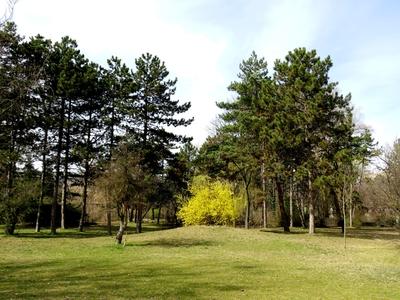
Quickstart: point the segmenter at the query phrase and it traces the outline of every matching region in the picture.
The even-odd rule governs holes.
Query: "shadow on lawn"
[[[37,238],[41,239],[56,238],[71,238],[75,239],[88,238],[103,237],[108,236],[113,237],[117,232],[119,228],[118,226],[112,226],[112,235],[109,235],[107,226],[101,225],[94,225],[85,227],[83,232],[79,232],[78,228],[74,228],[63,230],[58,229],[55,235],[51,234],[49,229],[44,229],[39,232],[34,232],[32,228],[26,229],[17,229],[15,234],[12,236],[19,238]],[[164,225],[144,224],[142,231],[143,233],[148,232],[164,230],[174,228],[168,225]],[[135,226],[128,228],[128,233],[132,234],[135,230]]]
[[[129,246],[141,247],[150,246],[155,246],[169,248],[181,247],[186,248],[197,246],[215,246],[216,244],[215,242],[207,240],[197,239],[186,239],[180,238],[178,239],[174,238],[170,238],[166,239],[163,238],[144,242],[142,242],[131,244],[126,245]]]
[[[364,227],[360,228],[347,228],[346,238],[368,239],[372,240],[376,239],[383,240],[396,240],[400,241],[400,231],[394,228],[374,227]],[[316,236],[337,237],[337,238],[344,237],[340,227],[335,227],[331,228],[316,228]],[[284,232],[282,228],[273,228],[269,229],[263,229],[259,231],[264,232],[279,234],[290,234],[288,235],[297,234],[308,234],[308,230],[300,228],[295,228],[290,231],[292,232]]]
[[[348,238],[366,239],[373,240],[386,240],[390,241],[395,240],[400,241],[400,232],[393,228],[366,227],[360,228],[351,228],[347,229],[346,236]],[[343,237],[343,233],[342,233],[340,228],[321,228],[323,229],[316,230],[316,234],[321,236],[334,237]]]
[[[0,288],[0,298],[4,299],[15,298],[77,299],[82,298],[94,299],[121,298],[152,298],[166,298],[170,299],[183,298],[191,299],[195,298],[199,291],[206,289],[215,292],[241,292],[249,288],[245,283],[238,285],[231,283],[207,280],[209,276],[218,276],[220,271],[213,269],[213,264],[201,266],[211,269],[205,275],[201,269],[192,269],[176,264],[165,264],[161,267],[148,261],[131,264],[119,261],[107,264],[103,261],[89,259],[84,261],[49,261],[19,264],[5,264],[0,262]],[[116,262],[120,262],[120,267],[115,266]],[[192,280],[197,277],[201,280]]]
[[[268,233],[285,234],[306,234],[307,232],[303,230],[299,231],[300,230],[293,230],[293,229],[289,232],[285,232],[284,233],[283,228],[270,228],[265,229],[262,229],[259,231]]]

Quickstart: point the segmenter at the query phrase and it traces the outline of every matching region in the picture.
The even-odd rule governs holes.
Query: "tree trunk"
[[[283,183],[278,180],[276,180],[277,193],[281,218],[281,223],[285,232],[290,232],[288,217],[285,209],[284,202],[284,196]]]
[[[6,223],[4,231],[6,235],[13,235],[15,230],[17,221],[14,217]]]
[[[65,146],[64,171],[63,184],[63,186],[61,204],[61,228],[65,230],[65,210],[68,194],[68,166],[69,162],[70,140],[70,131],[71,113],[72,103],[71,99],[68,100],[67,119],[66,127]]]
[[[261,168],[262,187],[263,195],[263,211],[262,209],[263,228],[267,228],[267,209],[266,188],[265,169],[265,164],[263,161]]]
[[[353,226],[352,211],[352,204],[350,200],[349,205],[349,227],[352,228]]]
[[[330,187],[330,192],[333,199],[333,201],[337,217],[338,217],[338,224],[341,228],[341,232],[344,233],[344,224],[341,210],[339,201],[338,196],[334,188],[332,187]]]
[[[310,174],[308,180],[308,191],[309,209],[309,234],[314,234],[315,232],[315,212],[314,208],[315,204],[314,202],[315,200],[313,194],[311,178]]]
[[[120,222],[119,222],[120,224],[119,229],[116,236],[116,242],[121,245],[123,236],[127,228],[128,213],[128,209],[127,206],[124,205],[122,209],[124,210],[119,212]]]
[[[353,189],[353,185],[354,184],[350,183],[349,198],[349,227],[352,228],[353,226],[353,208],[352,197]]]
[[[130,209],[129,216],[129,222],[133,222],[134,218],[134,215],[135,211],[133,207]]]
[[[9,206],[11,199],[13,196],[13,192],[14,180],[16,169],[16,165],[12,157],[15,152],[15,148],[16,134],[15,130],[12,130],[10,134],[10,142],[9,149],[10,160],[7,164],[6,171],[6,176],[7,184],[6,182],[5,201],[5,206],[6,210],[5,215],[5,226],[4,231],[6,235],[13,235],[14,233],[17,221],[17,212],[13,208]]]
[[[80,222],[79,227],[79,231],[82,232],[83,230],[84,225],[87,213],[86,214],[87,198],[87,192],[89,183],[90,173],[90,166],[89,161],[90,157],[90,153],[91,131],[92,113],[91,102],[90,104],[89,117],[87,125],[88,132],[87,133],[86,148],[85,161],[84,182],[84,189],[82,201],[82,208]],[[89,100],[92,101],[92,99]]]
[[[245,189],[246,193],[246,207],[245,224],[245,228],[247,229],[249,228],[250,216],[250,192],[249,190],[250,180],[248,181],[244,180]]]
[[[139,204],[137,206],[137,212],[136,229],[136,233],[141,233],[142,231],[142,206],[143,205]]]
[[[67,184],[68,176],[67,174],[69,172],[66,170],[64,170],[64,177],[62,186],[61,201],[61,205],[60,209],[61,215],[61,228],[64,229],[66,228],[65,223],[65,213],[66,201],[68,190],[68,182]]]
[[[61,105],[59,118],[58,139],[56,159],[56,170],[54,186],[54,191],[52,204],[51,215],[51,232],[52,234],[56,234],[56,215],[58,200],[59,187],[60,175],[61,153],[62,151],[62,140],[64,128],[64,119],[65,101],[63,97],[61,100]]]
[[[87,159],[85,163],[84,183],[83,197],[82,200],[82,208],[79,226],[79,231],[82,232],[83,232],[83,228],[85,223],[86,217],[87,196],[88,192],[89,176],[89,160]]]
[[[157,223],[159,226],[160,222],[161,211],[162,207],[160,206],[159,206],[157,218]]]
[[[113,97],[111,100],[112,102],[111,106],[112,105],[110,130],[110,143],[109,147],[108,160],[111,161],[112,157],[112,151],[114,147],[114,132],[115,112],[115,105],[114,103],[115,101]],[[108,234],[111,235],[112,235],[112,224],[111,213],[110,208],[108,203],[107,206],[107,214],[106,212],[107,226]]]
[[[7,164],[7,180],[6,199],[9,201],[12,195],[12,191],[14,183],[15,169],[15,163],[13,159],[14,158],[10,158],[11,161]],[[13,153],[14,155],[15,147],[15,138],[16,140],[15,132],[13,129],[10,135],[10,143],[9,152],[11,157],[12,155]]]
[[[111,212],[108,208],[106,216],[107,218],[107,224],[108,234],[111,235],[112,235],[112,223],[111,216]]]
[[[112,155],[112,151],[114,147],[114,129],[115,115],[115,111],[114,98],[112,98],[112,108],[111,117],[110,134],[110,144],[109,155],[109,159],[111,162]]]
[[[153,222],[155,218],[154,207],[152,207],[151,211],[152,209],[152,218],[151,218]]]
[[[314,207],[313,199],[310,199],[309,206],[309,234],[314,234],[315,232],[315,223],[314,212],[315,214]]]
[[[289,197],[290,213],[290,227],[293,227],[293,181],[291,176],[289,186]]]
[[[134,222],[137,223],[138,217],[138,210],[136,207],[134,210]]]
[[[345,197],[346,199],[345,190],[345,181],[343,184],[342,196],[343,214],[343,229],[344,245],[345,250],[346,248],[346,210]]]
[[[35,230],[36,232],[40,232],[40,225],[41,205],[42,207],[45,191],[45,182],[47,166],[46,162],[47,146],[48,134],[48,130],[46,127],[45,131],[43,144],[42,161],[42,170],[41,179],[40,192],[40,196],[38,204],[38,206],[36,218],[36,223]]]
[[[303,196],[299,194],[298,187],[296,187],[296,192],[295,203],[299,211],[299,215],[302,227],[302,228],[306,228],[305,223],[304,206]]]

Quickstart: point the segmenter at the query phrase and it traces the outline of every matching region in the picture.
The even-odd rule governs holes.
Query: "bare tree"
[[[0,19],[0,27],[1,27],[7,22],[11,20],[13,15],[14,9],[15,6],[18,0],[6,0],[4,6],[4,11],[2,16]]]

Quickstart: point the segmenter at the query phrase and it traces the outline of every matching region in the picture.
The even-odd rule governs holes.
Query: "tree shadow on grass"
[[[288,234],[286,235],[293,234],[305,234],[308,233],[304,230],[300,229],[291,229],[291,231],[290,232],[286,232],[282,229],[284,228],[269,228],[265,229],[262,229],[259,231],[267,233],[284,234]]]
[[[346,238],[351,238],[373,240],[400,241],[400,231],[393,228],[368,227],[367,227],[360,228],[348,228],[346,234]],[[321,228],[316,231],[316,235],[320,236],[333,237],[339,238],[344,236],[339,227],[337,228]]]
[[[186,248],[198,246],[214,246],[218,244],[212,241],[201,239],[196,239],[170,238],[166,239],[164,238],[160,238],[162,239],[150,240],[152,241],[139,242],[131,244],[125,245],[127,246],[144,247],[148,246],[152,246],[170,248],[174,248],[178,247],[182,248]]]
[[[210,277],[219,276],[220,269],[213,269],[213,264],[204,267],[209,268],[206,277],[201,270],[191,269],[175,264],[166,264],[161,267],[150,262],[139,262],[131,268],[122,265],[118,267],[112,264],[108,265],[101,261],[87,260],[78,262],[73,260],[68,263],[61,261],[49,261],[7,265],[0,262],[0,270],[2,270],[0,286],[0,298],[28,298],[65,299],[69,298],[76,299],[83,298],[87,299],[128,298],[152,299],[165,298],[172,299],[181,298],[194,299],[200,290],[208,289],[214,293],[225,292],[240,292],[250,288],[245,284],[238,285],[232,282],[228,283],[205,279]],[[162,288],[153,287],[154,283]],[[199,277],[201,280],[192,280]]]
[[[377,239],[382,240],[396,240],[400,241],[400,231],[394,228],[382,227],[364,227],[360,228],[348,228],[347,230],[346,237],[349,238],[366,239],[373,240]],[[315,235],[318,236],[335,237],[337,238],[344,237],[340,227],[333,227],[329,228],[316,228],[316,232]],[[279,234],[286,234],[290,235],[295,234],[308,234],[308,230],[301,228],[294,228],[289,232],[284,232],[282,228],[269,228],[265,229],[261,229],[260,232]]]
[[[56,234],[51,234],[49,229],[44,229],[39,232],[35,232],[33,228],[27,228],[17,229],[13,237],[20,238],[36,238],[40,239],[59,238],[65,238],[80,239],[85,238],[108,237],[114,237],[117,232],[119,228],[118,226],[112,226],[112,233],[110,236],[108,233],[108,227],[104,225],[92,225],[84,228],[84,232],[79,232],[78,228],[74,228],[63,230],[58,229]],[[144,224],[142,229],[142,233],[164,230],[168,229],[172,229],[173,227],[166,225]],[[135,226],[131,226],[133,227],[128,227],[128,233],[131,234],[135,232]]]

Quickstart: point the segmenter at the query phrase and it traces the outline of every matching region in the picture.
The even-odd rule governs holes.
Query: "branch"
[[[13,15],[15,4],[16,4],[18,0],[7,0],[7,6],[4,12],[2,17],[0,19],[0,27],[1,27],[7,22],[11,20]]]

